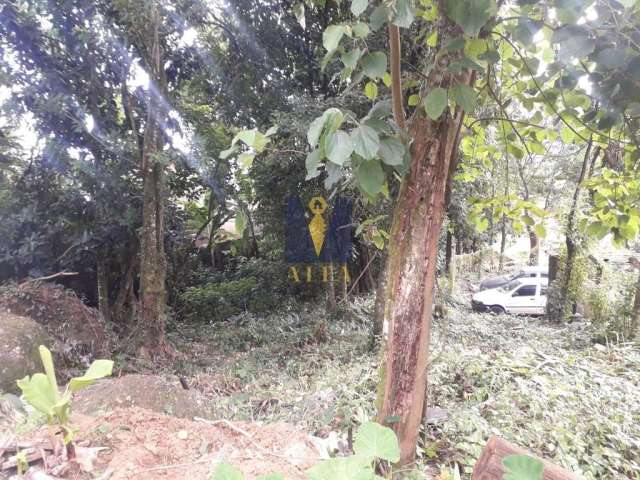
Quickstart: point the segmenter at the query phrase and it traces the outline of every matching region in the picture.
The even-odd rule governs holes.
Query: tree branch
[[[401,78],[401,52],[399,28],[395,25],[389,23],[388,29],[390,58],[390,66],[392,81],[392,100],[394,120],[400,129],[405,130],[405,113],[403,107],[402,87]]]

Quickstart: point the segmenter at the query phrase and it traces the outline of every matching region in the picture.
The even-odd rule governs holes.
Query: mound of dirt
[[[176,377],[170,378],[154,375],[129,374],[118,378],[105,379],[77,393],[74,398],[73,407],[74,411],[90,415],[100,412],[105,412],[124,407],[141,407],[159,413],[163,413],[182,418],[192,418],[196,416],[207,417],[208,409],[205,399],[195,390],[185,390],[181,385]]]
[[[267,473],[280,473],[289,480],[305,479],[304,471],[316,463],[320,457],[308,435],[289,424],[260,425],[255,423],[229,422],[225,420],[211,422],[180,419],[138,408],[121,408],[95,418],[73,414],[72,423],[78,430],[75,439],[85,447],[105,447],[98,455],[92,474],[70,472],[60,478],[108,478],[112,480],[152,480],[156,479],[173,480],[208,480],[220,462],[227,462],[242,471],[247,479],[254,479]],[[36,443],[47,437],[47,430],[43,428],[24,437],[21,441]]]
[[[10,284],[0,288],[0,311],[4,311],[17,315],[29,317],[42,325],[55,342],[51,347],[58,361],[63,361],[67,366],[78,365],[87,365],[95,358],[109,355],[109,336],[98,311],[85,305],[75,293],[59,285],[33,282],[26,282],[21,284]]]

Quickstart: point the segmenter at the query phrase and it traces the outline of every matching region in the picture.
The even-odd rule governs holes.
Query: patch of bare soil
[[[181,385],[177,377],[166,377],[155,375],[130,374],[117,378],[111,378],[105,379],[75,394],[73,405],[74,411],[89,415],[105,412],[116,408],[131,407],[141,407],[155,412],[167,414],[182,418],[192,418],[196,416],[207,416],[208,408],[206,399],[196,390],[185,390]]]
[[[204,480],[210,477],[220,462],[228,462],[243,472],[246,479],[252,479],[268,473],[282,473],[286,479],[305,479],[304,471],[317,462],[320,456],[307,435],[289,424],[260,425],[255,423],[229,422],[224,420],[215,422],[181,419],[139,408],[120,408],[94,418],[74,414],[73,425],[79,429],[76,438],[83,447],[104,447],[94,463],[94,471],[89,474],[80,473],[77,469],[58,478],[108,478],[112,480],[151,480],[155,479],[172,480]],[[32,441],[41,437],[47,438],[44,428],[30,436]]]

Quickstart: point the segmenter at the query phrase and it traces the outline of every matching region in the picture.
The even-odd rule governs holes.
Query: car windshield
[[[506,292],[510,291],[516,288],[522,284],[522,282],[516,279],[515,279],[500,287],[499,286],[499,290]]]

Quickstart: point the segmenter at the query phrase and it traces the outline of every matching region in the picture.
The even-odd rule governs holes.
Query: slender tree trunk
[[[632,341],[640,335],[640,272],[639,272],[635,290],[634,301],[631,317],[631,322],[629,330],[630,338],[626,339]]]
[[[448,229],[446,233],[445,250],[445,272],[449,273],[451,267],[451,263],[453,252],[453,237],[452,232]]]
[[[111,322],[111,313],[109,299],[109,276],[108,263],[107,258],[101,254],[97,261],[96,267],[97,281],[98,305],[101,316],[107,322]]]
[[[569,298],[569,291],[577,254],[577,247],[575,239],[575,223],[582,183],[589,175],[588,170],[593,142],[590,137],[584,156],[579,177],[576,184],[568,217],[565,233],[566,259],[562,279],[560,300],[561,304],[558,313],[558,317],[554,319],[559,322],[563,320],[567,317],[569,308],[573,309],[574,299]],[[601,148],[597,147],[594,152],[594,156],[598,156]]]
[[[450,164],[457,152],[458,139],[463,116],[462,112],[456,112],[454,116],[444,115],[436,122],[418,115],[410,122],[409,133],[413,139],[410,170],[404,179],[395,208],[390,236],[388,265],[386,275],[384,322],[389,330],[383,360],[383,376],[379,391],[379,405],[378,420],[391,426],[398,436],[401,454],[400,464],[405,465],[413,461],[426,394],[427,376],[427,358],[431,329],[431,314],[436,271],[437,245],[446,209],[445,198]],[[427,88],[452,82],[451,74],[434,69],[428,83]],[[460,81],[472,83],[472,74],[465,72]],[[444,25],[452,30],[452,25]],[[450,22],[443,18],[445,24]]]
[[[141,265],[140,269],[141,295],[141,323],[143,335],[139,355],[147,357],[161,357],[172,353],[165,339],[165,328],[166,278],[167,264],[164,247],[164,166],[158,158],[162,153],[163,138],[159,121],[163,114],[159,101],[165,90],[163,54],[159,39],[160,16],[156,6],[152,14],[153,25],[146,43],[149,47],[151,57],[148,63],[153,84],[149,90],[142,162],[143,188],[143,223],[141,231]]]
[[[539,261],[539,237],[533,229],[529,227],[528,231],[530,246],[529,260],[528,263],[530,266],[534,266],[538,265]]]
[[[500,245],[499,264],[499,268],[498,266],[499,271],[502,271],[504,267],[504,254],[506,247],[506,221],[504,215],[501,221],[501,241]]]

